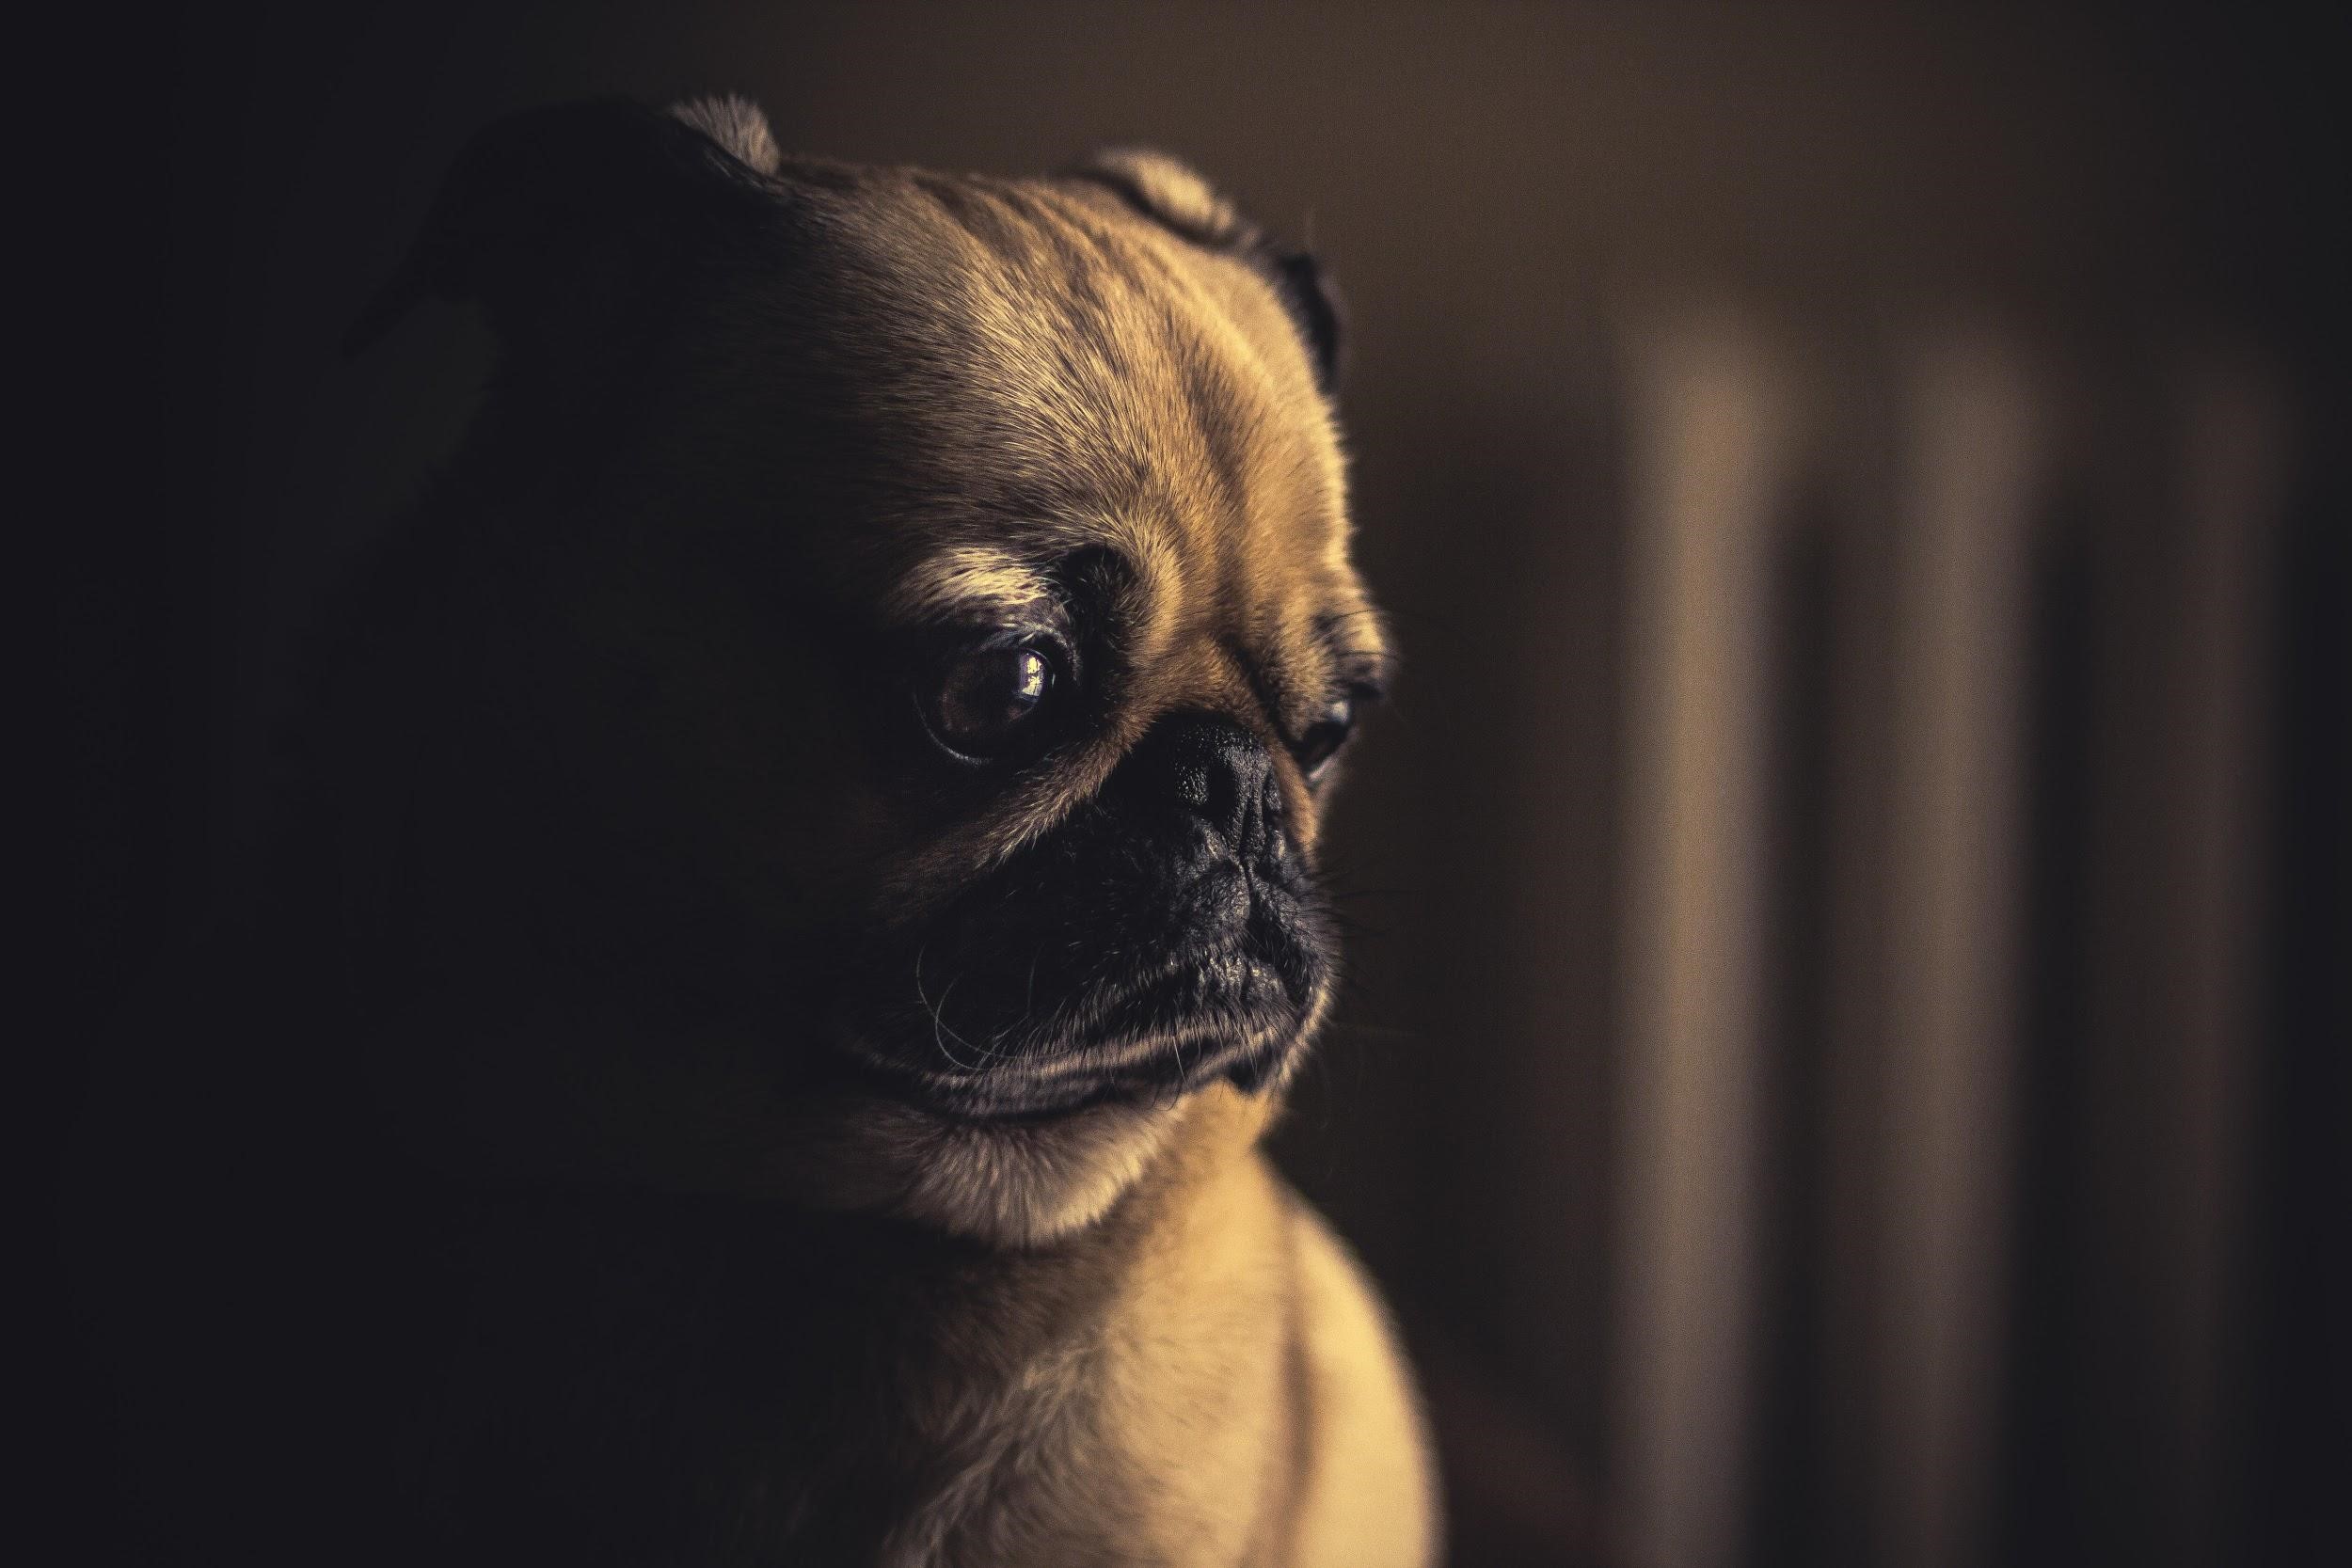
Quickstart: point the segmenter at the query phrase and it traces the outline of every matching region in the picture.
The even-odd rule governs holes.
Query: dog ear
[[[784,163],[765,116],[755,103],[739,95],[723,95],[685,101],[672,106],[671,116],[700,130],[721,148],[759,175],[775,176]]]
[[[665,113],[625,100],[596,100],[534,109],[497,121],[476,135],[456,158],[404,261],[346,334],[344,353],[361,353],[424,298],[479,302],[507,354],[520,359],[562,361],[613,325],[610,317],[683,259],[751,233],[774,211],[776,196],[765,178],[776,166],[775,148],[756,110],[741,100],[703,101]]]
[[[1343,306],[1338,290],[1311,252],[1281,245],[1248,219],[1201,174],[1177,158],[1150,149],[1118,148],[1097,152],[1071,171],[1072,175],[1107,187],[1137,212],[1195,244],[1239,256],[1259,269],[1283,301],[1308,350],[1319,388],[1327,395],[1335,390],[1343,366]]]

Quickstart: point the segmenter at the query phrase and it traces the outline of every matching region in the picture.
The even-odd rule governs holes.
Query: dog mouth
[[[854,1065],[895,1095],[972,1120],[1057,1116],[1111,1101],[1171,1100],[1218,1080],[1252,1092],[1286,1075],[1325,1007],[1332,965],[1325,925],[1310,890],[1261,878],[1231,863],[1176,888],[1087,910],[1078,887],[1057,892],[1023,872],[966,896],[913,940],[891,942],[892,958],[859,964],[860,983],[843,994],[838,1037]]]

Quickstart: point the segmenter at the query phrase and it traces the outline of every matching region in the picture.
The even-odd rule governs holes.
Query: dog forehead
[[[903,580],[894,597],[908,608],[940,609],[961,595],[1015,600],[1039,590],[1056,562],[1076,551],[1108,546],[1128,562],[1157,613],[1197,620],[1215,608],[1246,621],[1299,612],[1349,589],[1343,467],[1334,423],[1289,318],[1266,283],[1243,262],[1199,247],[1079,184],[941,176],[907,171],[867,180],[834,200],[823,232],[828,357],[849,372],[835,378],[886,461],[888,496],[872,517]]]

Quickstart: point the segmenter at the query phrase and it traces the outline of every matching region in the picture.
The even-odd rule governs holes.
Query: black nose
[[[1135,748],[1120,770],[1123,787],[1142,791],[1212,830],[1229,854],[1252,855],[1268,847],[1269,835],[1278,835],[1284,805],[1270,752],[1254,734],[1229,719],[1205,713],[1177,713],[1160,719]]]

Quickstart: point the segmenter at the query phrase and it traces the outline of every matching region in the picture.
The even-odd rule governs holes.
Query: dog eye
[[[1053,667],[1045,655],[1033,645],[971,648],[951,659],[942,671],[925,706],[925,716],[934,737],[950,751],[971,758],[990,758],[1006,749],[1043,703],[1053,684]]]
[[[1352,697],[1343,695],[1333,700],[1319,719],[1301,733],[1294,752],[1300,767],[1311,779],[1340,749],[1348,737],[1355,724],[1356,705]]]

